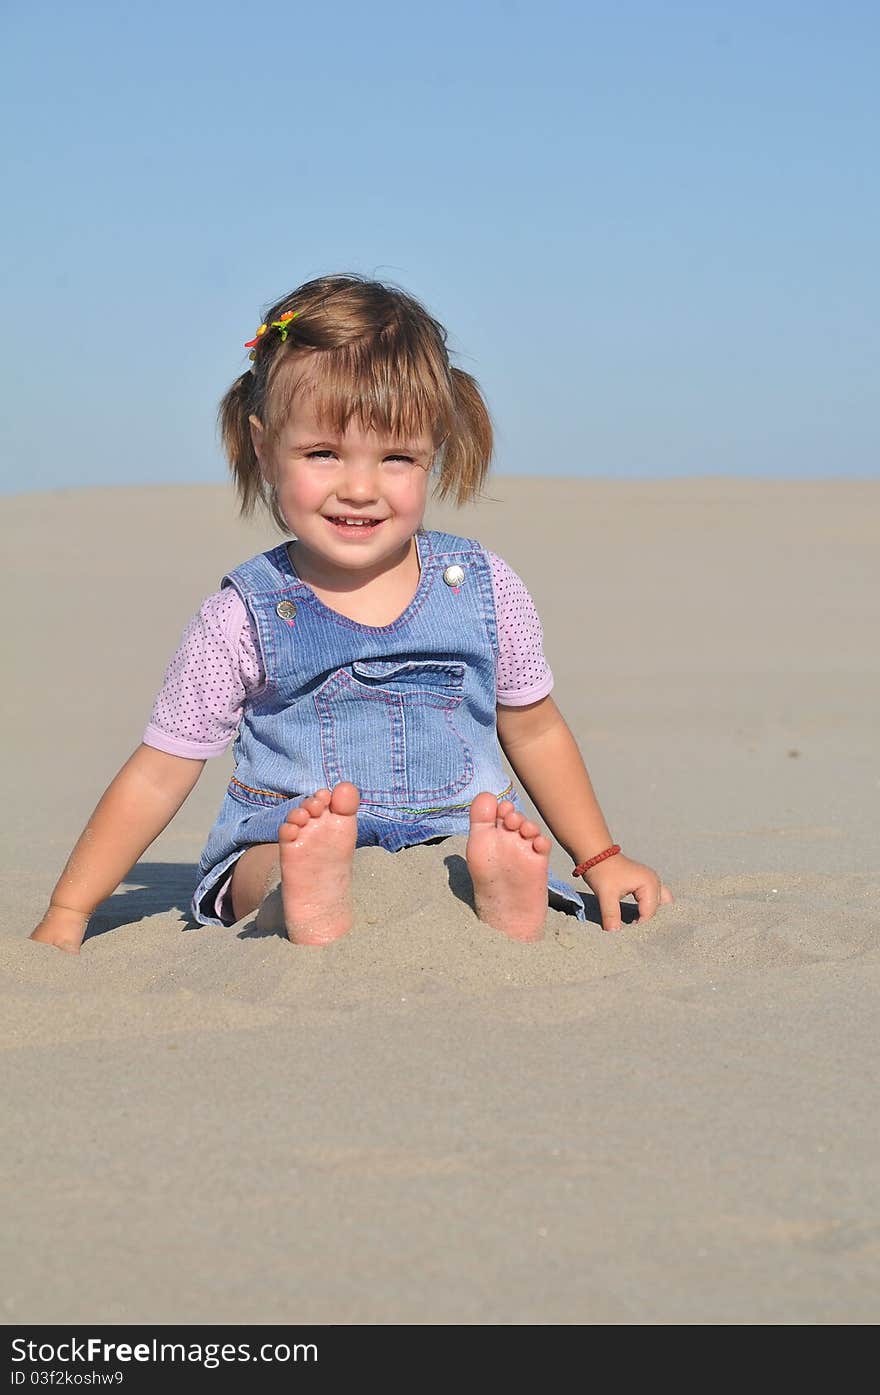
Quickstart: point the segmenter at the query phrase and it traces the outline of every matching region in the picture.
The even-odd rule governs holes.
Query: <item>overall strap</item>
[[[244,600],[250,595],[256,595],[288,590],[295,580],[283,564],[284,543],[242,563],[226,574],[221,581],[221,589],[233,584]]]
[[[465,584],[471,584],[478,594],[489,641],[497,660],[499,653],[498,633],[491,565],[486,549],[476,540],[438,530],[430,530],[427,534],[431,551],[431,561],[442,571],[449,565],[461,565],[465,570],[467,580]]]
[[[484,549],[476,540],[438,530],[425,530],[423,536],[427,538],[432,556],[439,558],[449,557],[458,560],[465,556],[469,557],[477,553],[483,553]]]

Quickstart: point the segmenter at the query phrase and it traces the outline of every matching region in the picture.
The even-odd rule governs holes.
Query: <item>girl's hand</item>
[[[33,941],[54,946],[68,953],[79,954],[89,915],[62,907],[50,906],[42,920],[29,937]]]
[[[639,914],[636,924],[640,924],[652,918],[659,904],[671,904],[674,898],[657,873],[648,867],[617,854],[598,864],[582,875],[598,899],[604,931],[621,930],[620,899],[632,893],[638,902]]]

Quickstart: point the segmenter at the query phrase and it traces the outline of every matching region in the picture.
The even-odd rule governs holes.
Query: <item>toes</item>
[[[519,831],[522,837],[526,839],[533,839],[540,831],[538,826],[534,823],[525,819],[520,826]]]
[[[533,842],[533,848],[535,852],[543,856],[549,855],[551,851],[552,847],[550,839],[544,835],[538,835]]]
[[[503,800],[498,803],[497,810],[497,816],[503,820],[507,813],[515,808],[514,804],[511,801]]]
[[[473,799],[470,808],[470,821],[472,826],[476,824],[495,824],[498,811],[498,805],[496,797],[491,792],[482,792]]]
[[[352,815],[356,813],[359,806],[360,799],[359,790],[353,783],[344,781],[335,786],[330,797],[329,806],[333,813],[345,815]]]
[[[311,820],[318,819],[328,808],[338,814],[351,815],[357,812],[360,797],[357,787],[348,782],[342,782],[334,788],[333,792],[325,788],[319,789],[314,795],[304,798],[298,806],[289,812],[285,822],[299,829],[304,828]]]
[[[502,821],[504,827],[511,831],[515,831],[519,829],[524,819],[524,815],[519,811],[512,808],[504,817]]]

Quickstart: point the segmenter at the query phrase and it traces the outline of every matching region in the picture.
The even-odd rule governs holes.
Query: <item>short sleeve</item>
[[[543,651],[543,630],[535,605],[523,581],[501,558],[489,551],[495,600],[499,647],[496,699],[499,704],[518,706],[538,701],[549,694],[555,682]]]
[[[241,598],[232,586],[208,596],[187,626],[180,645],[168,667],[142,742],[168,753],[194,759],[204,759],[224,753],[236,736],[245,700],[265,684],[265,677],[253,624]]]

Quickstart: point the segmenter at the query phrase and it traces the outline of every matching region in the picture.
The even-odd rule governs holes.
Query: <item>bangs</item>
[[[267,384],[264,426],[275,440],[289,421],[295,420],[297,404],[308,403],[321,427],[342,436],[353,418],[364,432],[375,432],[389,440],[408,441],[427,435],[437,447],[448,437],[455,417],[454,395],[446,364],[436,350],[436,346],[418,334],[385,333],[376,338],[361,339],[332,350],[305,350],[279,355],[272,367]]]

